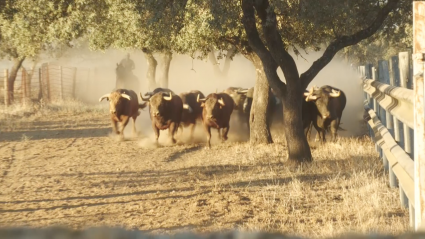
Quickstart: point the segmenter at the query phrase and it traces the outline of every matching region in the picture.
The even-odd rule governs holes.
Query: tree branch
[[[286,51],[286,47],[282,40],[282,38],[278,31],[277,25],[277,21],[276,16],[273,9],[269,4],[269,0],[255,0],[255,9],[257,10],[257,14],[261,20],[262,27],[267,46],[273,58],[279,65],[282,70],[286,80],[287,84],[298,84],[299,79],[299,75],[297,67],[295,62],[291,55]]]
[[[373,35],[382,25],[385,20],[389,14],[398,4],[399,0],[388,0],[388,3],[381,9],[376,18],[371,24],[370,26],[353,34],[349,36],[343,36],[332,41],[323,54],[319,59],[315,61],[309,69],[300,76],[301,82],[304,90],[308,85],[314,78],[333,58],[338,51],[348,46],[354,45],[362,40],[367,38]]]
[[[259,57],[263,63],[264,70],[270,85],[277,95],[283,95],[286,91],[286,85],[279,78],[276,71],[278,66],[276,62],[273,58],[270,52],[268,51],[260,38],[259,34],[256,27],[256,22],[254,12],[254,5],[253,0],[242,0],[242,4],[243,16],[242,20],[247,36],[249,44],[255,52]]]

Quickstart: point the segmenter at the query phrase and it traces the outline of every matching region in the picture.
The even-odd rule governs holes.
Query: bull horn
[[[109,92],[108,94],[106,94],[99,98],[99,102],[100,102],[104,99],[107,98],[105,99],[109,100],[110,94]]]
[[[144,98],[141,92],[140,91],[140,96],[143,101],[149,101],[150,99],[150,97]]]
[[[340,95],[340,91],[335,91],[337,90],[332,89],[332,91],[329,95],[332,97],[339,97]]]
[[[147,92],[146,91],[145,96],[152,96],[153,94],[153,92]]]
[[[219,100],[218,98],[218,102],[221,106],[225,106],[225,104],[222,98],[220,98]]]
[[[131,100],[131,98],[128,94],[122,93],[121,92],[121,97],[125,98],[129,100]]]
[[[187,104],[183,104],[183,108],[186,109],[191,113],[193,112],[192,108]]]
[[[309,94],[306,98],[306,102],[309,102],[311,100],[316,100],[317,98],[317,96],[311,95]]]
[[[305,98],[306,97],[310,95],[310,92],[309,91],[305,91],[304,94]]]
[[[169,101],[172,99],[172,95],[171,92],[169,92],[169,96],[168,97],[164,95],[163,94],[163,99]]]
[[[242,90],[238,90],[237,93],[240,94],[246,94],[248,91],[248,89],[244,89]]]
[[[203,98],[205,99],[200,99],[200,94],[198,94],[197,98],[197,102],[203,102],[207,99]]]

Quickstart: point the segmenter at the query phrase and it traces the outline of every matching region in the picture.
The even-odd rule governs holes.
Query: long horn
[[[152,96],[153,94],[153,92],[147,92],[146,91],[145,96]]]
[[[222,98],[220,98],[219,100],[218,98],[218,102],[221,106],[225,106],[225,104]]]
[[[168,97],[164,95],[163,98],[165,100],[170,101],[172,99],[172,95],[170,91],[169,93],[169,96]]]
[[[106,94],[99,98],[99,102],[100,102],[104,99],[107,98],[105,99],[109,100],[110,94],[109,92],[108,94]]]
[[[335,91],[337,90],[332,89],[332,91],[329,95],[332,97],[339,97],[341,92],[339,91]]]
[[[238,90],[237,93],[240,94],[246,94],[247,93],[249,89],[244,89],[242,90]]]
[[[197,102],[203,102],[207,99],[203,98],[205,99],[200,99],[200,94],[198,94],[197,98]]]
[[[142,100],[145,101],[149,101],[150,99],[150,97],[144,98],[141,92],[139,93]]]
[[[131,98],[128,94],[122,93],[121,92],[121,97],[125,98],[129,100],[131,100]]]

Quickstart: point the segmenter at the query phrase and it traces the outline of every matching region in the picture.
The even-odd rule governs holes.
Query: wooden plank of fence
[[[413,2],[413,52],[414,60],[413,65],[414,85],[414,125],[415,137],[414,141],[415,145],[414,160],[414,164],[415,168],[414,173],[415,197],[415,230],[421,230],[425,231],[425,153],[425,126],[424,90],[424,72],[425,50],[425,2],[417,2]]]
[[[10,105],[10,94],[8,88],[9,88],[8,83],[9,74],[8,69],[5,69],[4,72],[4,95],[5,105],[8,106]]]

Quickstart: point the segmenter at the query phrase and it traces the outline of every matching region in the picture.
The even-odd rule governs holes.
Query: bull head
[[[150,96],[146,98],[144,98],[141,92],[139,93],[142,100],[145,101],[149,101],[151,96]],[[145,95],[146,95],[146,94],[145,93]]]
[[[339,97],[340,95],[340,91],[339,91],[332,89],[332,92],[328,94],[330,95],[328,96],[335,97]]]
[[[104,99],[106,98],[109,102],[110,93],[104,95],[99,99],[99,103],[100,102]],[[121,92],[120,96],[126,99],[131,100],[131,98],[128,94],[122,93]]]
[[[171,101],[172,99],[172,94],[173,93],[169,92],[169,96],[168,97],[164,95],[166,94],[163,94],[163,99],[167,101]]]

